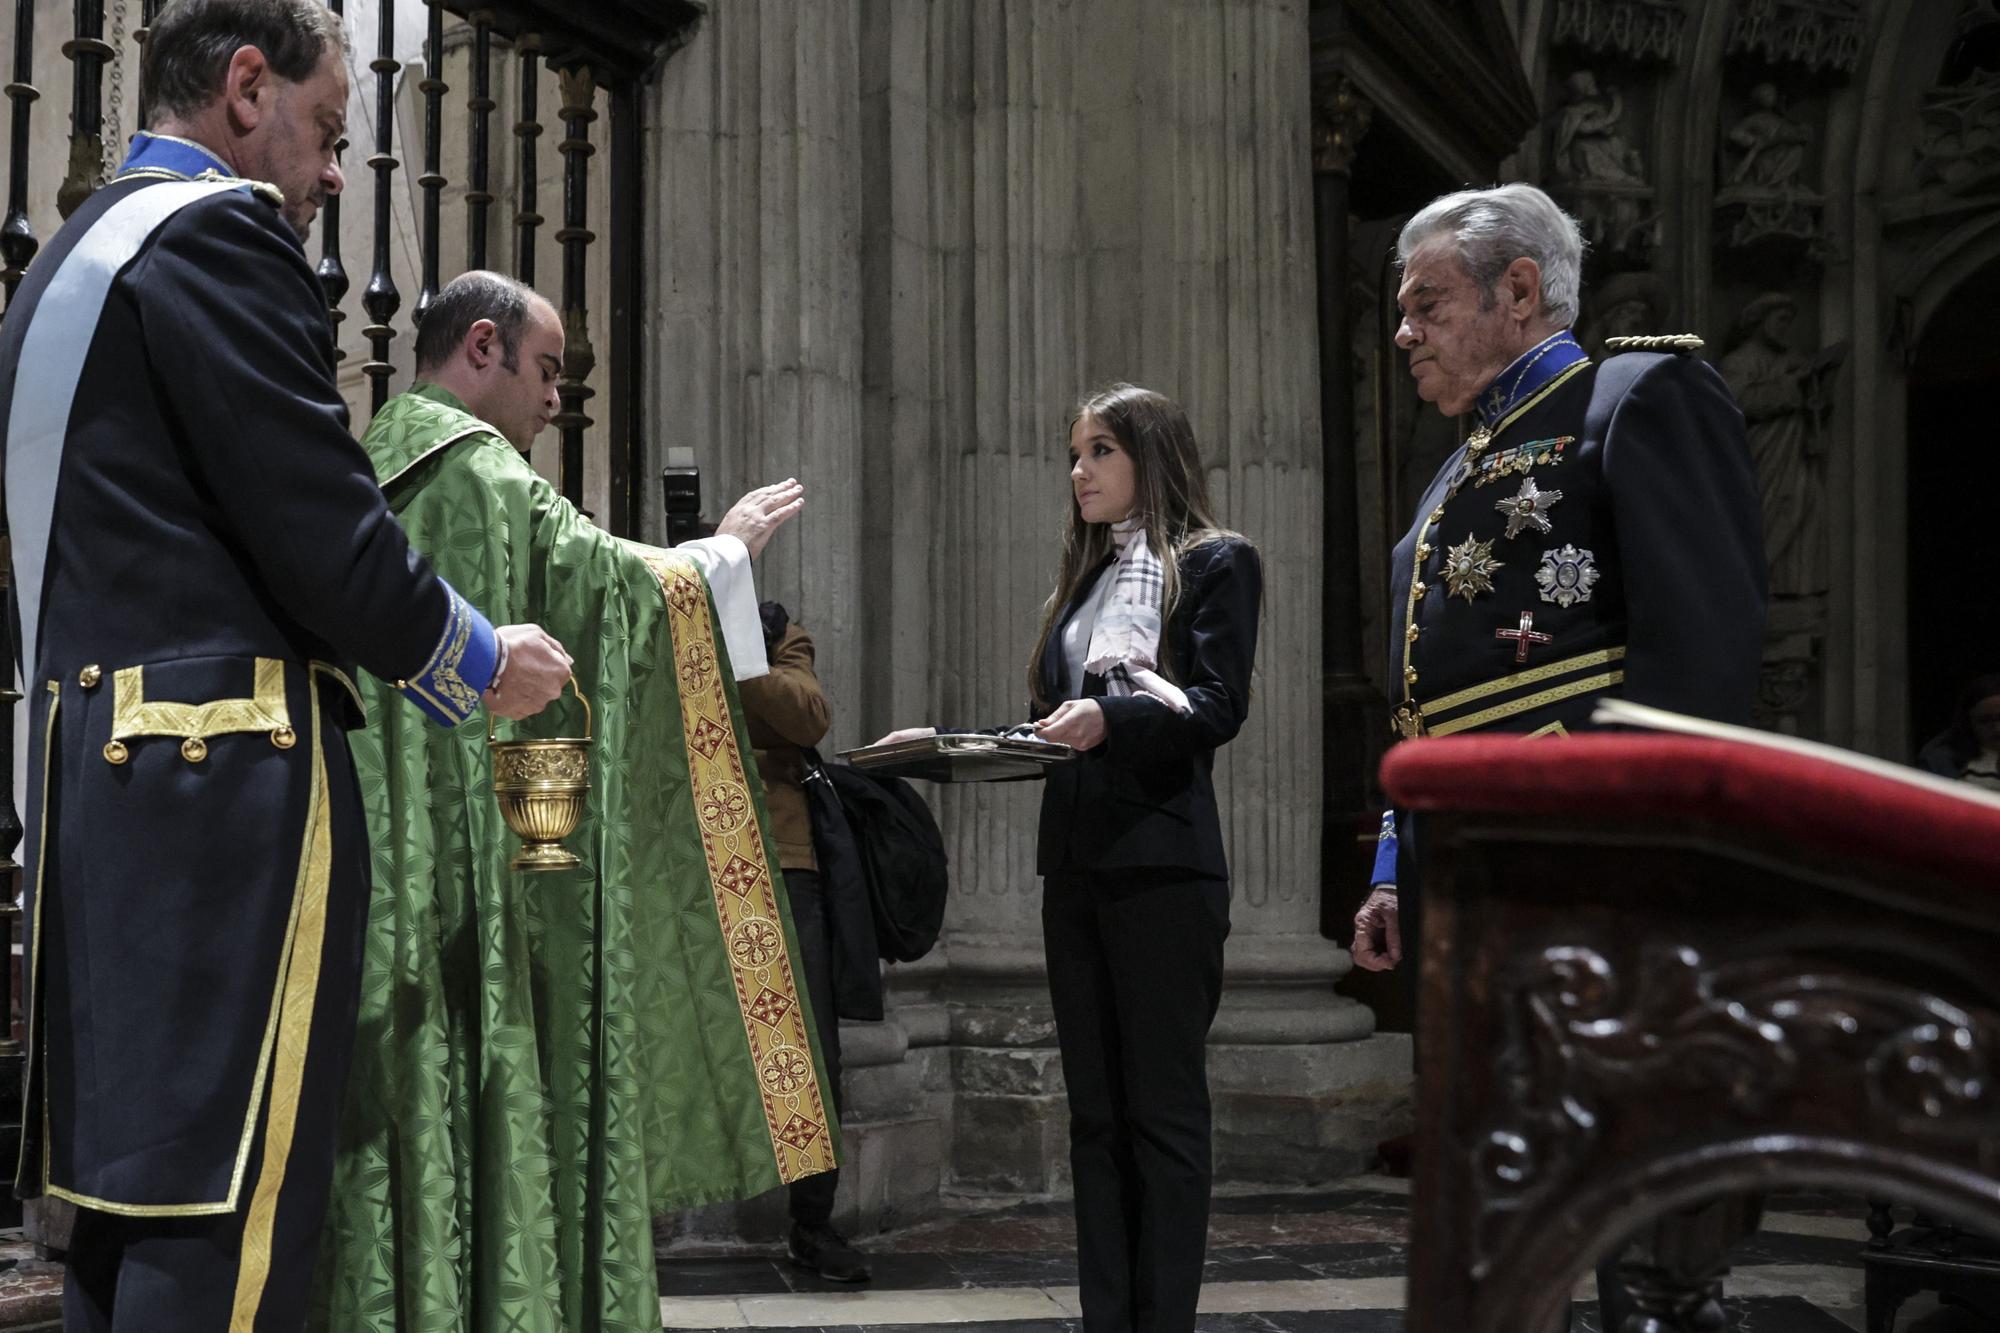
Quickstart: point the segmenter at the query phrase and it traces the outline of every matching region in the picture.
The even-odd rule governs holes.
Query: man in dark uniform
[[[1404,739],[1494,730],[1546,737],[1584,728],[1599,699],[1613,697],[1729,722],[1747,723],[1755,700],[1765,618],[1765,580],[1759,503],[1740,412],[1718,373],[1690,355],[1695,339],[1612,340],[1670,345],[1677,351],[1625,351],[1595,365],[1569,333],[1578,313],[1582,244],[1575,225],[1540,189],[1512,185],[1444,196],[1416,215],[1400,234],[1399,346],[1408,351],[1419,394],[1449,415],[1477,413],[1471,435],[1434,478],[1392,560],[1390,665],[1395,727]],[[1402,918],[1415,907],[1394,817],[1385,817],[1372,894],[1356,916],[1354,956],[1362,967],[1386,970],[1402,958]]]
[[[1577,317],[1583,243],[1575,224],[1540,189],[1521,184],[1443,196],[1418,213],[1400,233],[1399,346],[1409,352],[1419,394],[1450,416],[1477,413],[1470,435],[1432,481],[1392,559],[1390,677],[1396,730],[1405,739],[1492,730],[1550,737],[1585,728],[1598,701],[1609,696],[1733,723],[1747,723],[1755,700],[1765,623],[1766,582],[1759,499],[1740,412],[1719,374],[1690,355],[1697,338],[1611,339],[1665,350],[1621,351],[1597,366],[1569,333]],[[1391,969],[1419,938],[1411,828],[1392,811],[1384,816],[1371,894],[1356,916],[1352,956],[1364,969]],[[1616,1300],[1608,1265],[1599,1271],[1607,1302]]]
[[[458,726],[485,704],[512,718],[539,711],[567,678],[568,655],[533,625],[495,629],[410,550],[346,425],[322,295],[300,244],[321,201],[342,184],[333,156],[347,100],[343,34],[317,0],[179,0],[155,24],[146,52],[149,120],[119,176],[80,208],[30,270],[0,331],[0,405],[23,671],[32,718],[28,878],[30,1053],[18,1191],[77,1204],[64,1322],[69,1329],[270,1330],[297,1328],[332,1169],[334,1120],[351,1041],[368,873],[366,838],[345,735],[360,722],[352,664],[394,681],[436,722]]]

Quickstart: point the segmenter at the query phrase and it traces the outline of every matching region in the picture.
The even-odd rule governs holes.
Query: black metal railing
[[[500,107],[492,81],[497,46],[512,52],[518,73],[514,127],[519,175],[515,205],[513,270],[524,283],[536,281],[539,208],[540,73],[545,65],[559,76],[562,122],[561,308],[569,347],[560,376],[561,491],[581,505],[588,404],[597,393],[599,359],[590,337],[594,245],[589,210],[600,98],[610,109],[608,380],[608,529],[636,533],[644,500],[637,486],[640,322],[636,302],[644,274],[639,87],[666,51],[674,50],[701,12],[687,0],[596,0],[583,7],[566,0],[427,0],[424,66],[418,84],[424,105],[419,255],[402,257],[420,276],[421,292],[405,317],[411,329],[423,318],[447,273],[490,266],[488,235],[493,210],[491,116]],[[53,198],[64,218],[105,183],[107,163],[125,147],[103,143],[105,68],[113,64],[134,87],[148,34],[172,0],[143,0],[131,50],[122,53],[104,40],[105,0],[14,0],[11,80],[3,87],[10,109],[6,213],[0,224],[0,280],[8,300],[41,246],[34,227],[34,201]],[[369,61],[374,118],[368,283],[362,294],[371,412],[388,400],[396,371],[390,357],[404,303],[395,283],[394,176],[398,168],[396,3],[382,0]],[[463,263],[453,268],[439,232],[447,180],[443,170],[446,16],[471,26],[470,142]],[[71,125],[67,164],[33,161],[37,19],[72,25],[62,51],[71,71]],[[0,940],[11,942],[18,932],[20,868],[15,858],[23,834],[10,760],[0,766]],[[318,272],[338,343],[351,281],[342,259],[343,209],[337,194],[321,210]],[[0,1034],[0,1158],[12,1160],[19,1134],[19,1008]],[[0,662],[13,659],[10,573],[0,512]],[[18,690],[0,688],[0,756],[11,756],[17,731]],[[325,0],[336,15],[344,0]]]

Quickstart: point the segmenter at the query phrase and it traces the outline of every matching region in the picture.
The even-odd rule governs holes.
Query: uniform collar
[[[198,143],[182,138],[140,131],[133,136],[131,147],[118,173],[120,177],[136,172],[165,173],[191,179],[205,172],[215,172],[234,179],[236,173],[220,157]]]
[[[1478,395],[1475,406],[1482,423],[1490,431],[1497,431],[1503,422],[1566,370],[1589,358],[1568,330],[1563,330],[1538,344],[1518,358]]]

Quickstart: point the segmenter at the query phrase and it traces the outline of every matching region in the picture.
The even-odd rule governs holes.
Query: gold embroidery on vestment
[[[811,1038],[781,921],[777,887],[761,824],[755,819],[741,743],[734,726],[706,593],[692,560],[630,543],[662,585],[678,678],[684,748],[713,904],[729,956],[731,974],[780,1179],[786,1183],[835,1167],[826,1097],[809,1051]]]

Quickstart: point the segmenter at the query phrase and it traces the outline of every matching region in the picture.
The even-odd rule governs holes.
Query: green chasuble
[[[566,645],[595,718],[587,812],[565,844],[585,862],[581,869],[523,874],[508,867],[518,845],[495,803],[484,716],[445,732],[370,679],[368,728],[353,745],[375,855],[360,1017],[329,1217],[315,1287],[313,1327],[384,1333],[654,1331],[661,1325],[649,1218],[657,1212],[753,1195],[834,1165],[834,1136],[785,899],[732,676],[707,589],[689,558],[609,537],[576,511],[502,438],[445,391],[425,385],[386,404],[363,440],[395,512],[443,577],[498,623],[539,622]],[[499,724],[503,739],[579,735],[583,711],[567,698],[534,720]]]

